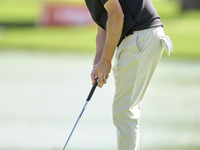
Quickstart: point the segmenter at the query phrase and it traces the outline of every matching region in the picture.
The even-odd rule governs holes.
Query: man
[[[94,59],[93,68],[91,75],[92,82],[94,83],[96,78],[98,78],[98,85],[100,88],[105,84],[107,79],[108,79],[111,68],[111,61],[115,52],[115,65],[114,63],[113,72],[115,79],[115,87],[116,85],[113,107],[113,121],[117,129],[117,136],[118,150],[139,150],[139,125],[140,109],[143,96],[155,69],[161,57],[164,48],[168,49],[169,53],[172,49],[172,44],[169,38],[165,36],[162,26],[163,26],[157,13],[150,0],[85,0],[87,6],[93,19],[97,24],[96,47],[96,54]],[[115,51],[116,47],[117,47],[116,54]]]

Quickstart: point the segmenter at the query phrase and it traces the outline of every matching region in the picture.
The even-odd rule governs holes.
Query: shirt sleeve
[[[103,5],[109,0],[100,0]]]

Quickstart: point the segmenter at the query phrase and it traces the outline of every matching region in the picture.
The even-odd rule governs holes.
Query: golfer
[[[139,150],[139,126],[140,110],[143,97],[154,71],[161,57],[163,50],[167,48],[168,54],[172,51],[172,44],[169,37],[165,36],[163,29],[163,25],[160,20],[160,18],[150,0],[85,0],[87,6],[93,19],[97,24],[96,47],[96,53],[93,64],[93,69],[91,75],[93,84],[98,76],[98,85],[100,88],[105,84],[107,79],[108,79],[111,68],[111,62],[114,57],[114,61],[113,72],[115,80],[115,86],[116,86],[113,105],[113,121],[117,129],[117,136],[118,150]]]

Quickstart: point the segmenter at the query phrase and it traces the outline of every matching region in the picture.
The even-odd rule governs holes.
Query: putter
[[[63,148],[63,150],[65,150],[65,148],[67,145],[69,141],[71,136],[72,136],[73,130],[74,132],[76,125],[77,127],[77,124],[81,117],[85,109],[93,94],[95,90],[98,83],[97,84],[97,79],[96,79],[94,84],[93,85],[87,98],[85,103],[79,116],[70,134]]]

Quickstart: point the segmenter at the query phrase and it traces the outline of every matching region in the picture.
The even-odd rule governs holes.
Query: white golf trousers
[[[136,31],[131,35],[125,38],[117,49],[114,58],[115,60],[113,68],[113,72],[115,80],[115,86],[116,86],[113,104],[113,121],[117,129],[117,136],[118,150],[139,150],[139,127],[140,109],[142,100],[145,92],[155,69],[162,55],[163,49],[162,43],[160,37],[166,36],[165,35],[162,27],[154,27],[156,28],[145,29],[147,30]]]

